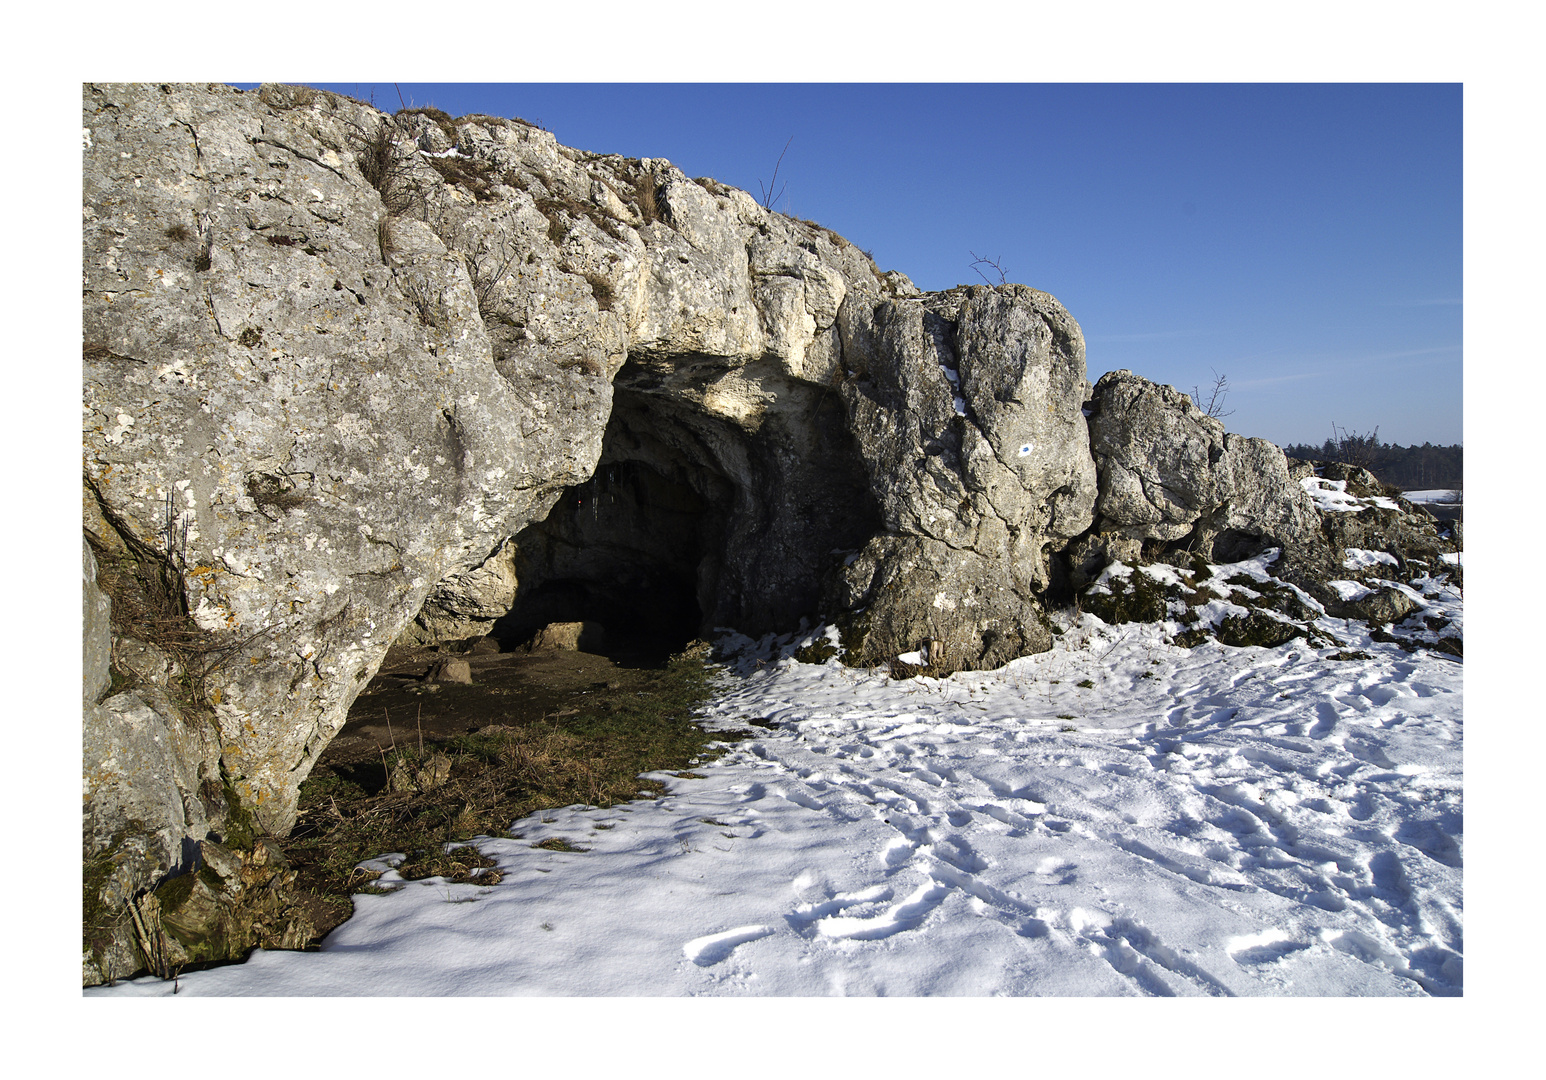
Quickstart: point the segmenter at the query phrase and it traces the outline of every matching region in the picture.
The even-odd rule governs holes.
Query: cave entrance
[[[605,452],[595,474],[586,483],[566,489],[545,520],[516,535],[518,593],[510,612],[494,624],[492,635],[506,645],[528,640],[548,623],[589,622],[604,628],[603,640],[581,640],[581,648],[621,659],[660,660],[709,630],[706,613],[712,613],[717,564],[731,504],[732,488],[724,478],[701,468],[690,476],[677,469],[674,476],[645,461],[608,459]]]
[[[597,622],[606,630],[605,653],[665,656],[697,637],[711,640],[717,626],[752,634],[790,630],[820,607],[824,576],[840,553],[859,549],[881,525],[861,456],[847,428],[843,405],[836,395],[799,381],[762,379],[781,401],[754,425],[710,413],[688,395],[661,392],[655,374],[631,362],[619,374],[597,469],[587,482],[565,490],[547,517],[515,536],[517,595],[508,614],[496,622],[492,633],[508,648],[553,622]]]

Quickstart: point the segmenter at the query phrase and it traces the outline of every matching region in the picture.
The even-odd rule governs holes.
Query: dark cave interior
[[[692,487],[640,461],[616,461],[603,464],[588,482],[566,490],[547,518],[518,534],[520,591],[511,612],[495,623],[493,635],[504,643],[524,640],[549,622],[593,621],[605,626],[608,652],[671,652],[704,631],[705,574],[724,527],[728,499],[707,500]]]
[[[819,613],[825,576],[837,552],[856,550],[881,528],[863,463],[836,395],[790,380],[779,390],[793,407],[770,412],[755,428],[742,427],[677,397],[629,385],[627,368],[619,379],[598,465],[588,481],[565,490],[548,515],[516,535],[518,593],[510,612],[494,624],[493,634],[506,648],[528,639],[547,623],[589,621],[605,626],[608,653],[669,653],[724,626],[752,634],[793,629],[801,618]]]

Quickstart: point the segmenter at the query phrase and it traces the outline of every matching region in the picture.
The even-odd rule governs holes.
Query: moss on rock
[[[1167,586],[1146,573],[1136,569],[1126,577],[1110,575],[1102,585],[1091,586],[1083,595],[1081,603],[1082,608],[1110,624],[1160,621],[1168,617],[1168,602],[1172,597],[1172,592],[1179,597],[1181,591],[1174,586]]]
[[[1297,625],[1285,622],[1259,611],[1252,611],[1244,616],[1234,616],[1223,619],[1215,633],[1221,643],[1238,647],[1253,646],[1270,648],[1280,646],[1305,635],[1305,630]]]
[[[840,647],[826,638],[822,638],[796,651],[794,657],[798,662],[810,664],[824,664],[829,660],[839,655],[841,651]]]

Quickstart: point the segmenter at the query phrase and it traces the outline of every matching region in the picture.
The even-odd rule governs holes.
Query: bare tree
[[[764,209],[771,210],[774,203],[781,198],[788,184],[774,192],[777,180],[778,170],[792,140],[791,136],[776,162],[772,177],[768,185],[762,188],[763,192],[762,205]],[[759,177],[759,186],[762,187],[762,183]]]
[[[973,251],[968,251],[973,257],[972,267],[990,286],[1007,284],[1007,275],[999,259],[989,259],[979,256]],[[998,279],[996,283],[983,272],[980,266],[985,266],[993,270]]]
[[[1195,384],[1191,396],[1198,408],[1210,417],[1218,419],[1232,414],[1235,410],[1225,410],[1224,405],[1227,399],[1229,387],[1226,375],[1213,371],[1214,378],[1210,390],[1210,395],[1205,405],[1200,390]]]
[[[1345,464],[1370,470],[1381,446],[1377,436],[1378,426],[1371,433],[1363,434],[1340,427],[1333,421],[1333,437],[1331,444],[1336,454],[1336,460]]]

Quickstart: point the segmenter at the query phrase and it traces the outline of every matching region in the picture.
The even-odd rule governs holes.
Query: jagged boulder
[[[257,830],[283,834],[293,821],[297,787],[396,637],[438,580],[474,565],[593,468],[611,401],[606,379],[550,365],[523,387],[517,362],[496,365],[467,254],[451,250],[427,222],[391,213],[367,173],[371,147],[385,120],[375,109],[331,95],[269,89],[254,95],[215,85],[85,86],[83,94],[84,530],[95,551],[113,560],[121,582],[171,583],[146,610],[124,616],[111,634],[114,664],[135,686],[86,709],[85,855],[98,886],[87,907],[102,906],[95,978],[126,976],[121,917],[128,899],[188,866],[187,850],[210,834],[226,836],[234,813],[250,813]],[[87,621],[86,653],[100,652],[99,622]]]
[[[135,899],[130,906],[137,946],[149,969],[165,978],[191,963],[241,959],[254,947],[296,949],[310,941],[315,931],[308,914],[296,904],[293,888],[296,876],[273,841],[259,838],[248,852],[237,852],[207,840],[198,845],[198,867],[170,878],[150,893]]]
[[[512,538],[506,538],[486,560],[471,570],[452,574],[438,582],[415,617],[414,623],[404,630],[398,640],[404,644],[430,644],[488,634],[497,620],[509,612],[519,592],[519,579],[515,565],[518,549]]]
[[[605,644],[606,630],[601,624],[591,622],[567,622],[563,623],[550,623],[537,633],[530,643],[530,649],[534,651],[546,650],[567,651],[597,651]]]
[[[130,974],[142,964],[127,903],[165,877],[186,869],[194,855],[195,837],[230,831],[230,798],[219,774],[219,741],[206,716],[193,715],[186,685],[190,674],[171,653],[149,642],[123,636],[126,621],[145,612],[125,582],[132,553],[104,549],[100,565],[97,552],[88,544],[83,552],[85,615],[83,626],[85,693],[82,722],[84,896],[83,977],[89,985]]]
[[[1365,589],[1351,597],[1341,597],[1325,604],[1327,613],[1335,617],[1360,619],[1376,627],[1399,622],[1418,610],[1420,605],[1404,593],[1388,585],[1373,589]]]
[[[1362,468],[1334,462],[1294,462],[1297,481],[1318,509],[1322,542],[1318,548],[1291,551],[1282,575],[1315,597],[1335,617],[1362,619],[1374,624],[1399,621],[1416,609],[1408,597],[1387,583],[1410,584],[1441,576],[1459,585],[1464,581],[1461,568],[1450,561],[1464,543],[1460,524],[1440,521]]]
[[[611,402],[607,382],[547,365],[538,402],[497,369],[466,260],[422,221],[393,217],[360,170],[366,147],[384,120],[368,107],[331,95],[244,94],[226,87],[134,85],[85,87],[85,471],[89,494],[115,529],[161,557],[181,579],[192,620],[220,647],[244,640],[243,653],[206,680],[223,770],[265,829],[288,830],[299,779],[344,720],[349,704],[437,581],[480,560],[505,537],[545,511],[562,488],[590,474]]]
[[[1437,565],[1445,554],[1459,549],[1462,526],[1457,522],[1441,521],[1384,484],[1365,469],[1338,463],[1306,463],[1314,472],[1299,481],[1321,509],[1322,533],[1333,547],[1342,551],[1354,550],[1386,552],[1394,559],[1400,571],[1414,561],[1425,567]]]
[[[1003,562],[919,536],[884,536],[874,539],[839,572],[831,595],[841,611],[837,618],[845,663],[860,666],[882,666],[933,641],[941,642],[930,655],[930,674],[996,668],[1014,658],[1050,649],[1052,637],[1047,615],[1031,591],[1018,592]]]
[[[1320,545],[1319,517],[1309,496],[1290,476],[1283,451],[1267,441],[1226,433],[1223,423],[1203,413],[1186,394],[1121,370],[1105,374],[1096,385],[1089,405],[1090,448],[1098,464],[1099,486],[1094,537],[1077,549],[1076,563],[1088,564],[1098,549],[1132,557],[1146,540],[1156,547],[1175,545],[1225,562],[1274,546],[1292,550]]]
[[[495,630],[493,622],[552,581],[583,580],[604,614],[619,601],[604,585],[619,578],[692,583],[704,623],[753,627],[788,622],[814,609],[831,549],[862,543],[872,532],[864,474],[830,385],[841,347],[835,320],[845,299],[911,288],[900,275],[881,275],[869,259],[835,233],[770,212],[745,193],[706,179],[691,180],[663,159],[630,159],[559,147],[547,133],[493,117],[450,118],[410,112],[393,119],[394,130],[414,149],[402,166],[411,171],[438,236],[467,258],[498,368],[538,407],[550,396],[544,373],[555,366],[610,378],[614,395],[597,474],[584,491],[473,570],[441,579],[403,640],[416,643],[450,640],[493,631],[518,639],[553,618],[544,610],[521,609]],[[628,573],[623,550],[634,563],[655,565],[651,573]],[[679,516],[689,504],[700,521],[683,525]]]

